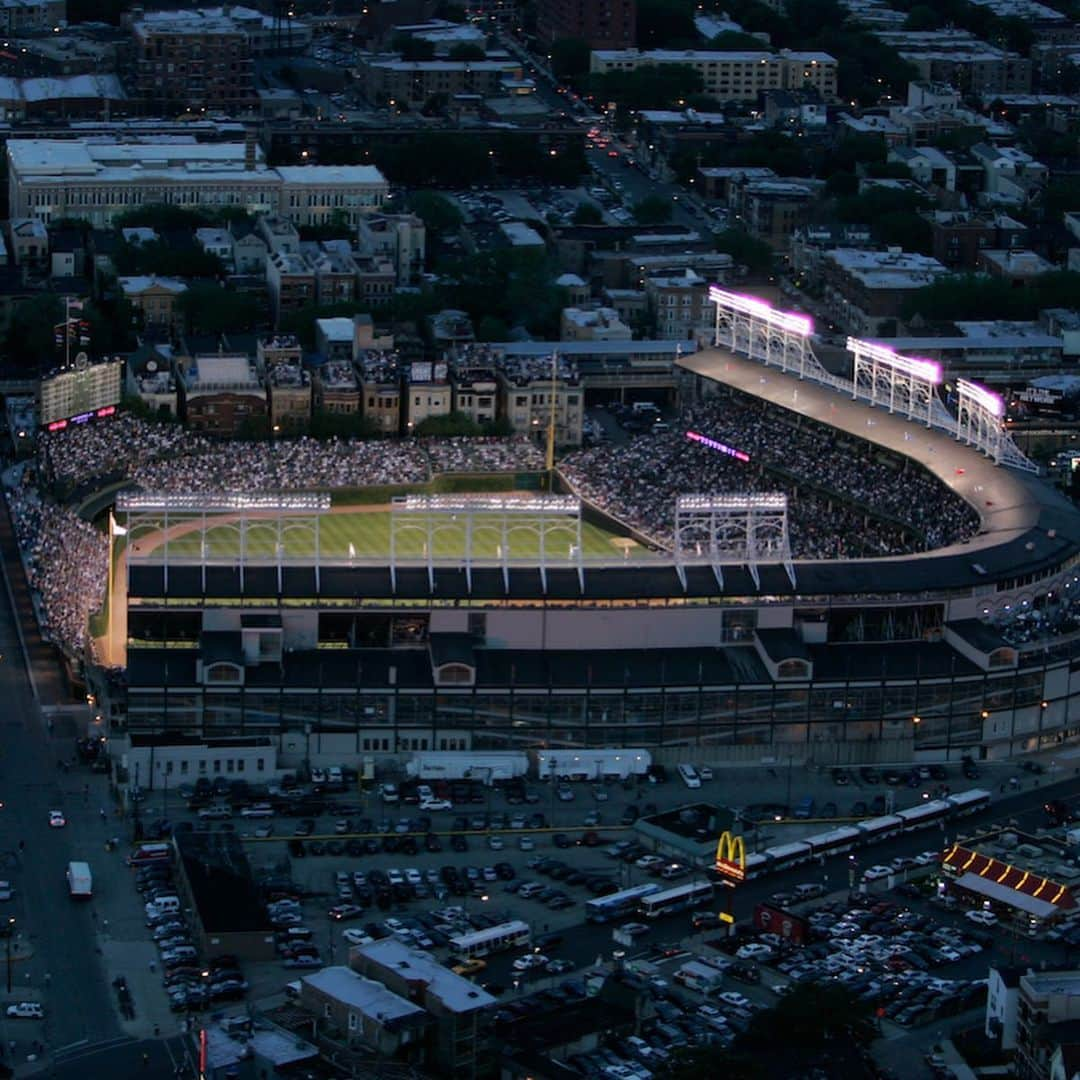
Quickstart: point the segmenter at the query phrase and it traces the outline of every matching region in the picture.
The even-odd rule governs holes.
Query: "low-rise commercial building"
[[[363,96],[373,104],[423,106],[435,94],[450,97],[469,93],[486,99],[503,93],[505,82],[519,82],[525,77],[521,62],[513,57],[464,60],[441,59],[413,61],[393,57],[366,55],[359,58],[355,71],[358,88]]]
[[[1014,1066],[1018,1080],[1051,1080],[1051,1061],[1058,1042],[1053,1031],[1055,1027],[1069,1022],[1074,1035],[1080,1015],[1080,971],[1071,970],[1055,972],[1030,972],[1020,977],[1016,1024],[1016,1040]]]
[[[142,275],[118,278],[117,282],[124,298],[141,319],[144,327],[173,330],[179,328],[182,321],[177,301],[187,290],[186,282],[173,278]]]
[[[266,368],[265,377],[269,392],[269,421],[272,434],[293,434],[307,430],[310,424],[312,408],[312,393],[310,373],[297,362],[281,361]]]
[[[631,328],[621,320],[615,309],[605,307],[589,308],[567,307],[562,310],[560,339],[573,341],[596,340],[631,340],[633,336]]]

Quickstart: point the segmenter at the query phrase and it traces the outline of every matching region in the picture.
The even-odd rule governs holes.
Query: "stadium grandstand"
[[[414,440],[319,444],[307,439],[227,449],[175,428],[137,429],[130,419],[45,440],[41,471],[72,488],[121,483],[106,538],[38,490],[9,491],[8,500],[29,562],[55,559],[70,532],[88,546],[76,573],[55,565],[42,601],[46,622],[72,653],[94,647],[95,663],[114,669],[121,733],[190,740],[303,734],[300,743],[325,755],[486,748],[705,747],[712,758],[813,757],[824,762],[1003,757],[1072,741],[1073,657],[1080,649],[1080,515],[1011,445],[995,397],[971,383],[943,396],[934,365],[853,340],[851,380],[828,376],[813,357],[809,321],[715,289],[717,344],[678,360],[681,420],[667,433],[574,452],[558,462],[554,492],[434,485],[441,475],[539,475],[544,454],[527,440]],[[368,488],[371,497],[347,502],[328,493]],[[97,609],[89,635],[78,621]]]

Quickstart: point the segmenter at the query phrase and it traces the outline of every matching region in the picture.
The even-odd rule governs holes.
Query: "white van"
[[[697,789],[701,787],[701,780],[696,770],[692,764],[686,763],[681,763],[676,767],[681,778],[688,788],[693,789]]]
[[[528,899],[543,891],[544,885],[538,882],[528,882],[518,889],[517,895],[523,898]]]
[[[383,783],[380,788],[380,797],[382,802],[386,804],[395,804],[399,802],[400,796],[398,790],[397,785],[392,783]]]
[[[794,890],[794,895],[797,900],[807,900],[825,895],[825,888],[823,884],[817,883],[808,883],[797,885]]]
[[[241,810],[241,816],[244,818],[269,818],[274,816],[274,808],[265,802],[246,807]]]
[[[180,899],[176,896],[162,896],[145,905],[146,916],[149,918],[162,914],[172,914],[180,911]]]

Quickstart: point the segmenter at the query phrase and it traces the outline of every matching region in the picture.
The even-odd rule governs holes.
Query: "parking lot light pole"
[[[12,990],[12,941],[16,921],[14,916],[9,916],[6,929],[6,980],[7,992],[10,996]]]

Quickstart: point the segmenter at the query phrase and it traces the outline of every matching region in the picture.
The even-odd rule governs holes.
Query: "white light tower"
[[[1005,406],[1001,397],[982,386],[964,379],[957,379],[957,438],[987,454],[994,462],[1037,473],[1038,467],[1023,454],[1015,444],[1005,426]]]
[[[762,563],[778,563],[784,567],[793,586],[796,582],[788,531],[787,496],[781,493],[755,494],[701,494],[685,495],[677,497],[674,539],[674,555],[681,584],[686,588],[686,566],[703,565],[711,567],[719,585],[723,588],[723,564],[746,565],[756,586],[760,588],[758,566]]]
[[[854,356],[854,378],[852,396],[886,408],[889,413],[896,413],[923,423],[928,427],[948,425],[952,420],[937,396],[936,388],[942,381],[942,367],[934,361],[904,356],[882,345],[848,337],[847,348]]]

